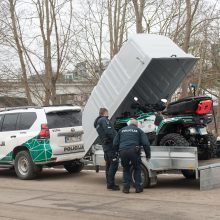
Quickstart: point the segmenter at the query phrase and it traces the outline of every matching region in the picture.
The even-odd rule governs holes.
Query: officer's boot
[[[115,191],[120,190],[120,187],[117,185],[110,185],[112,186],[107,186],[107,190],[108,189]]]
[[[144,192],[143,191],[143,187],[137,187],[135,192],[138,193]]]
[[[130,188],[128,187],[124,187],[122,191],[124,192],[122,193],[129,193]]]

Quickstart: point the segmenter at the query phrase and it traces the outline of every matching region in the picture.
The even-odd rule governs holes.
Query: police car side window
[[[2,127],[2,131],[12,131],[16,130],[16,126],[18,115],[19,114],[6,114],[3,121]]]
[[[4,117],[4,115],[0,115],[0,132],[2,128],[2,124]]]
[[[26,130],[30,128],[33,124],[36,121],[37,117],[35,112],[24,112],[26,113],[21,113],[19,118],[18,121],[18,127],[17,125],[18,130]]]

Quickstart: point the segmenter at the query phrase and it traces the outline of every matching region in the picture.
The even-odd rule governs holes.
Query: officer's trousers
[[[104,158],[106,162],[106,177],[107,187],[110,187],[115,185],[115,175],[118,169],[118,165],[119,163],[117,158],[116,160],[115,153],[115,152],[111,150],[107,150],[109,151],[104,151]]]
[[[140,154],[136,152],[135,148],[127,150],[121,150],[120,153],[121,162],[123,169],[123,185],[125,189],[130,189],[131,175],[130,168],[131,170],[131,164],[134,168],[134,175],[135,187],[136,189],[140,189],[141,187],[141,159]]]

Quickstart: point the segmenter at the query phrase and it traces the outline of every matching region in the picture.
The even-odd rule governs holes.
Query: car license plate
[[[80,136],[75,136],[77,137],[65,137],[65,143],[69,143],[76,142],[82,141],[81,140]]]
[[[202,135],[206,135],[207,133],[207,129],[205,128],[199,128],[199,134]]]

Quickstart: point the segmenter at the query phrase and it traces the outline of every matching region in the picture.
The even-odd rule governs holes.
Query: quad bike
[[[166,104],[167,100],[165,99],[161,99],[160,103],[152,104],[144,104],[144,105],[138,102],[138,98],[136,96],[131,106],[131,109],[133,109],[133,113],[129,112],[124,112],[121,117],[118,117],[115,122],[114,126],[117,131],[123,127],[127,126],[131,118],[135,118],[138,122],[138,127],[140,128],[146,133],[151,144],[155,141],[156,135],[156,129],[158,124],[163,120],[163,116],[159,113],[162,111],[166,108]]]
[[[201,97],[188,97],[169,104],[167,107],[166,112],[163,112],[167,117],[161,121],[157,129],[156,134],[155,145],[173,146],[193,146],[197,147],[198,151],[198,160],[206,160],[211,158],[216,157],[216,137],[207,131],[207,126],[212,120],[212,114],[210,114],[212,108],[213,102],[210,97]]]
[[[198,148],[198,160],[206,160],[211,158],[216,157],[216,137],[207,131],[207,126],[212,120],[212,114],[210,114],[212,108],[213,102],[210,97],[201,97],[188,97],[169,104],[165,112],[162,112],[164,117],[161,116],[160,112],[164,110],[166,106],[165,104],[165,100],[163,100],[159,103],[155,104],[149,104],[141,105],[135,97],[136,102],[132,104],[131,108],[136,110],[132,116],[129,112],[125,112],[122,117],[116,119],[115,126],[117,130],[127,125],[131,118],[135,118],[139,121],[139,126],[147,135],[150,141],[151,145],[172,146],[194,146]]]

